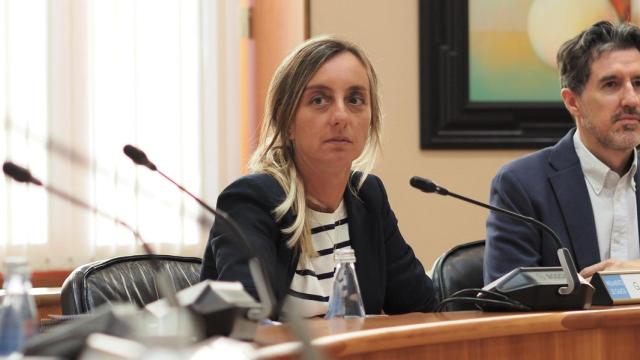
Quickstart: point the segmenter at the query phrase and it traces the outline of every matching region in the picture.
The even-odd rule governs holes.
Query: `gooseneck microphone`
[[[43,186],[43,183],[39,180],[37,178],[33,177],[30,171],[11,162],[5,161],[3,165],[3,172],[8,176],[18,182],[26,183],[30,183],[34,184],[38,186]]]
[[[129,230],[142,247],[147,255],[149,255],[151,264],[158,275],[158,290],[163,297],[166,297],[171,306],[178,306],[178,301],[168,279],[164,275],[160,264],[155,253],[150,246],[132,226],[122,220],[103,211],[83,201],[82,200],[43,182],[32,175],[30,171],[9,161],[5,161],[3,165],[3,173],[17,182],[33,184],[42,187],[48,192],[74,205],[94,213],[119,225]]]
[[[158,169],[156,165],[150,161],[145,153],[141,150],[131,145],[127,144],[123,149],[124,154],[132,160],[135,164],[147,167],[149,169],[158,173],[185,193],[218,219],[222,220],[225,225],[230,229],[234,237],[237,238],[245,249],[246,253],[250,255],[249,264],[249,269],[262,304],[261,308],[256,311],[250,310],[248,316],[253,320],[262,320],[268,318],[273,312],[275,305],[275,301],[265,273],[259,260],[238,226],[225,212],[219,209],[214,209],[188,190]]]
[[[262,304],[262,311],[251,315],[251,310],[249,310],[248,317],[253,320],[262,320],[267,318],[273,313],[275,305],[275,301],[267,278],[259,260],[238,226],[225,212],[219,209],[215,209],[210,206],[158,169],[156,165],[150,161],[145,153],[141,150],[131,145],[125,145],[123,151],[135,164],[144,166],[158,173],[176,186],[183,192],[187,194],[218,219],[221,219],[231,230],[233,234],[243,245],[246,252],[250,255],[249,264],[249,269]],[[307,359],[324,359],[324,356],[317,351],[312,345],[309,335],[297,312],[293,312],[290,319],[293,330],[295,334],[301,341],[303,345],[302,350],[302,358]]]
[[[160,171],[158,171],[157,167],[150,161],[145,153],[141,150],[131,145],[128,144],[124,146],[123,151],[135,164],[144,166],[148,168],[153,171],[157,171],[163,176],[186,192],[189,192],[179,185],[175,183],[172,179],[170,179],[164,174]],[[196,199],[197,201],[200,199]]]
[[[97,214],[129,230],[140,243],[147,254],[154,255],[154,254],[149,245],[143,240],[138,232],[131,226],[127,223],[94,207],[79,199],[43,182],[37,178],[33,176],[29,170],[6,160],[3,165],[3,172],[15,181],[23,183],[30,183],[42,187],[48,192],[73,204],[84,209]]]
[[[425,179],[414,175],[410,180],[410,185],[415,188],[427,193],[436,193],[440,195],[453,197],[461,200],[493,211],[498,212],[519,220],[539,227],[553,239],[558,250],[564,249],[558,236],[549,226],[531,217],[526,216],[504,209],[493,206],[449,191],[448,189],[441,187],[429,179]],[[567,250],[567,253],[559,254],[561,264],[568,264],[562,266],[566,273],[571,273],[567,278],[568,283],[567,287],[560,288],[559,291],[562,294],[568,294],[573,293],[576,289],[576,285],[578,282],[577,272],[573,260]]]
[[[555,309],[580,309],[590,307],[594,289],[590,284],[581,281],[572,257],[568,249],[562,246],[559,236],[547,225],[536,219],[488,204],[454,193],[430,180],[416,176],[410,179],[410,186],[427,193],[435,193],[445,196],[450,196],[469,203],[503,214],[538,227],[550,236],[558,249],[557,253],[561,267],[542,267],[530,268],[522,267],[514,270],[486,286],[484,290],[493,291],[507,296],[534,310]]]

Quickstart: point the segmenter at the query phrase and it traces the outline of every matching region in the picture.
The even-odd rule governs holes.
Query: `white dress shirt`
[[[638,224],[636,198],[636,186],[634,178],[637,168],[637,155],[634,150],[633,161],[628,171],[621,177],[592,154],[581,141],[577,130],[573,138],[575,150],[580,161],[592,206],[597,234],[600,255],[601,261],[611,258],[619,260],[628,260],[640,258],[640,245],[638,235]]]

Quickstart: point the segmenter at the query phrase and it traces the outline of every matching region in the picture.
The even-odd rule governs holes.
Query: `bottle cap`
[[[343,248],[335,250],[334,254],[334,258],[336,262],[345,262],[354,263],[356,262],[356,258],[354,250],[351,248]]]
[[[28,263],[26,258],[22,256],[11,256],[4,259],[4,266],[7,273],[12,272],[28,272],[29,270]]]

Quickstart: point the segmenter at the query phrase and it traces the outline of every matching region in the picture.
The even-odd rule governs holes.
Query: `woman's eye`
[[[349,98],[349,103],[353,105],[361,105],[365,103],[364,98],[360,96],[353,96]]]
[[[323,105],[325,102],[325,98],[322,96],[316,96],[312,98],[311,99],[311,103],[314,105]]]

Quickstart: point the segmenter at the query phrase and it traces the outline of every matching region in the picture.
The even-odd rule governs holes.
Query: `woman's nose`
[[[347,105],[344,101],[340,100],[335,102],[335,106],[332,115],[332,124],[335,125],[340,125],[345,123],[348,118],[348,112]]]

